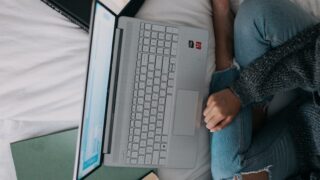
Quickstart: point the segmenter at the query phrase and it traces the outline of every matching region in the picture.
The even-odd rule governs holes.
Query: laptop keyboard
[[[136,64],[135,81],[133,97],[128,141],[127,162],[128,164],[151,165],[165,165],[167,161],[168,140],[169,128],[169,119],[165,117],[165,113],[171,109],[172,98],[176,65],[176,60],[178,45],[178,29],[173,27],[140,23],[140,31],[138,51],[138,58]]]

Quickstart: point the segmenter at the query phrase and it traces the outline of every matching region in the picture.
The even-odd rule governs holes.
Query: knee
[[[263,20],[270,16],[272,16],[273,15],[269,14],[273,12],[271,10],[274,3],[270,2],[273,0],[248,0],[241,4],[241,5],[235,19],[235,35],[239,34],[239,36],[248,36],[252,35],[252,31],[254,30],[255,31],[260,29],[257,29],[262,27],[259,25],[263,25]]]
[[[241,155],[237,153],[230,153],[226,150],[224,150],[216,146],[211,149],[211,171],[213,179],[227,179],[231,178],[235,175],[240,172],[243,167],[242,166],[241,159]]]
[[[240,165],[241,164],[236,161],[238,160],[231,160],[228,158],[222,158],[216,159],[212,158],[211,163],[211,171],[213,179],[230,179],[240,172],[242,168]]]

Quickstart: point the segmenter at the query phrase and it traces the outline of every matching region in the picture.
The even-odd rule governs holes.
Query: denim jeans
[[[232,123],[222,130],[211,134],[211,167],[212,175],[215,180],[226,179],[232,179],[236,176],[241,179],[241,173],[254,172],[262,170],[268,170],[270,179],[277,180],[283,180],[297,172],[300,163],[297,161],[294,143],[289,131],[288,122],[290,120],[278,115],[270,117],[262,129],[256,134],[252,136],[252,119],[251,104],[249,106],[242,108],[238,115],[233,119]],[[235,57],[241,68],[245,67],[269,50],[280,45],[304,29],[313,25],[317,21],[312,16],[308,14],[288,0],[247,0],[241,5],[235,20],[234,38],[235,50]],[[233,67],[226,70],[214,73],[211,82],[210,93],[216,92],[228,87],[239,75],[239,68]]]

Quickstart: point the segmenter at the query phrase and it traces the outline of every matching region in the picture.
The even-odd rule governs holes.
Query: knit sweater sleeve
[[[234,82],[229,88],[239,97],[242,104],[244,106],[250,103],[263,101],[266,98],[280,92],[283,92],[297,88],[302,88],[309,91],[320,90],[320,23],[312,28],[304,31],[282,45],[268,52],[256,60],[246,68],[241,71],[239,79]]]

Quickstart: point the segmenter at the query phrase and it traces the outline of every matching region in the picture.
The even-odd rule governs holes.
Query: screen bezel
[[[94,26],[96,14],[96,5],[98,4],[100,5],[113,15],[115,18],[114,34],[112,42],[112,47],[114,47],[115,34],[116,32],[118,21],[118,15],[116,14],[102,3],[101,2],[97,0],[93,0],[92,5],[91,21],[90,26],[90,39],[89,48],[88,59],[85,88],[84,98],[83,103],[83,107],[82,118],[78,131],[79,136],[78,137],[78,144],[77,149],[76,162],[75,166],[76,166],[75,174],[74,176],[75,180],[82,179],[86,178],[102,165],[103,159],[103,144],[100,153],[101,156],[100,161],[98,166],[93,169],[83,177],[79,178],[80,158],[81,153],[82,141],[83,133],[83,129],[85,110],[86,105],[87,89],[89,72],[91,59],[92,43],[93,40]],[[109,94],[110,90],[111,74],[112,70],[113,58],[114,53],[112,49],[111,55],[109,77],[108,87],[107,90],[106,103],[107,103],[105,111],[106,112],[108,107]],[[103,126],[103,133],[104,135],[105,133],[105,127],[106,121],[104,121]],[[102,138],[102,142],[106,141],[105,140],[105,136],[103,135]],[[105,112],[105,116],[104,119],[106,119],[106,114]]]

